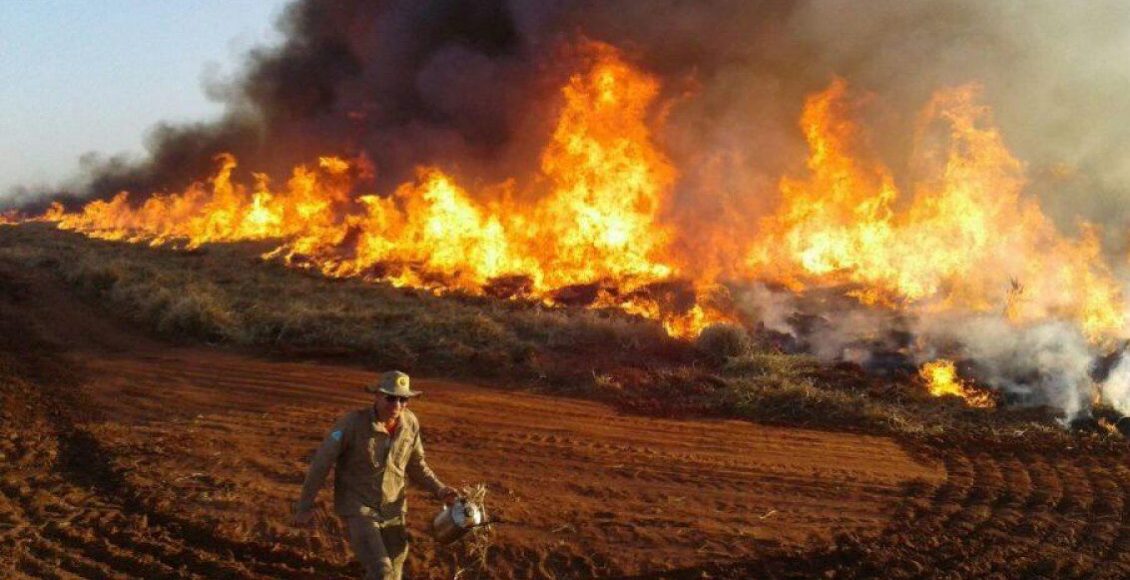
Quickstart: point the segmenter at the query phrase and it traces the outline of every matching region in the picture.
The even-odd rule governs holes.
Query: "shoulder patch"
[[[335,441],[339,441],[340,442],[342,438],[342,431],[340,430],[334,430],[330,435]]]

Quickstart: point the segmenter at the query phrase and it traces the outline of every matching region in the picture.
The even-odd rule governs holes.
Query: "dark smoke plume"
[[[252,51],[234,79],[207,84],[207,93],[225,104],[225,114],[217,122],[156,126],[148,136],[148,155],[140,160],[89,155],[73,190],[78,200],[132,191],[136,200],[151,192],[176,191],[213,173],[217,153],[228,152],[239,158],[242,181],[254,170],[284,180],[294,166],[327,154],[355,159],[374,170],[359,193],[389,193],[423,164],[437,166],[469,187],[535,175],[540,154],[555,122],[561,87],[580,68],[587,40],[608,43],[662,82],[655,137],[680,174],[664,218],[675,226],[678,255],[712,257],[694,265],[725,277],[727,266],[741,257],[728,246],[776,207],[781,176],[803,172],[806,148],[796,124],[805,98],[840,76],[864,104],[857,112],[877,154],[909,192],[915,118],[937,89],[978,82],[1009,148],[1026,163],[1029,188],[1062,230],[1071,231],[1080,217],[1103,226],[1104,244],[1120,279],[1126,280],[1130,194],[1130,74],[1130,4],[1120,0],[994,0],[907,1],[903,0],[443,0],[296,0],[279,19],[283,44]],[[794,324],[804,307],[794,296],[754,285],[738,293],[739,303],[768,330],[793,335],[819,357],[865,362],[877,352],[898,351],[914,364],[939,356],[978,360],[980,378],[1077,415],[1088,407],[1087,378],[1095,352],[1075,329],[1052,323],[1016,330],[997,316],[960,318],[905,315],[895,334],[923,338],[913,350],[901,340],[875,347],[876,336],[893,324],[875,312],[819,309],[807,319],[825,320],[815,333]],[[1120,408],[1130,408],[1130,363],[1121,362],[1109,375]],[[36,188],[22,188],[3,203],[29,206],[37,202]]]
[[[182,126],[160,125],[149,136],[150,157],[137,165],[113,160],[95,167],[85,191],[95,196],[123,190],[142,192],[179,188],[214,171],[213,157],[220,152],[234,153],[244,168],[284,178],[295,164],[310,162],[319,155],[366,156],[376,165],[381,186],[404,180],[416,163],[487,159],[509,141],[539,57],[518,30],[510,7],[503,2],[425,2],[300,1],[291,5],[278,23],[287,40],[278,48],[256,50],[249,54],[244,72],[232,83],[208,87],[211,94],[226,101],[227,111],[220,122]]]
[[[550,3],[527,0],[355,1],[298,0],[288,7],[278,24],[286,39],[280,47],[253,50],[237,78],[205,87],[210,95],[225,102],[226,112],[218,122],[183,125],[160,124],[150,131],[144,160],[88,155],[77,192],[81,198],[106,197],[126,189],[136,196],[158,191],[178,191],[213,172],[217,153],[231,152],[240,160],[241,168],[285,179],[292,167],[324,155],[366,158],[375,168],[374,191],[387,192],[410,177],[418,164],[435,164],[473,181],[500,180],[534,168],[552,124],[560,86],[576,70],[574,49],[588,39],[616,45],[647,70],[663,79],[669,102],[681,101],[666,136],[672,156],[693,168],[724,169],[731,179],[719,183],[711,171],[688,170],[685,181],[688,201],[701,189],[720,190],[763,205],[768,173],[778,173],[800,149],[793,125],[803,95],[827,80],[828,74],[795,70],[806,51],[788,28],[798,6],[792,2],[581,1]],[[721,211],[729,201],[703,205],[707,211]]]
[[[148,155],[140,160],[89,156],[75,192],[83,197],[176,190],[213,172],[218,152],[235,153],[243,169],[285,178],[293,166],[326,154],[367,158],[377,170],[369,191],[386,192],[408,178],[418,164],[434,164],[471,181],[494,180],[529,172],[551,127],[558,88],[573,70],[572,48],[585,38],[610,43],[663,81],[670,112],[661,139],[682,174],[672,213],[722,219],[728,208],[757,216],[773,206],[777,178],[798,166],[805,154],[795,123],[804,97],[839,74],[856,89],[876,95],[870,123],[882,156],[898,173],[907,154],[913,116],[936,88],[973,81],[980,82],[1010,145],[1029,165],[1034,184],[1063,226],[1070,228],[1076,215],[1121,227],[1130,219],[1125,202],[1130,166],[1122,152],[1130,146],[1130,132],[1121,130],[1130,114],[1130,77],[1122,69],[1130,52],[1130,6],[1117,0],[1098,0],[1081,5],[1048,0],[918,2],[823,0],[650,0],[541,2],[532,0],[450,0],[430,1],[296,0],[277,22],[286,39],[279,47],[253,50],[234,79],[205,88],[227,108],[218,122],[156,126],[147,138]],[[1126,241],[1114,235],[1106,241],[1120,249]],[[18,203],[35,199],[26,188]]]

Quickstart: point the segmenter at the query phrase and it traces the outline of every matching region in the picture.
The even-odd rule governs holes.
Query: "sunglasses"
[[[403,397],[392,395],[386,395],[385,399],[389,403],[394,403],[407,404],[409,401],[409,397]]]

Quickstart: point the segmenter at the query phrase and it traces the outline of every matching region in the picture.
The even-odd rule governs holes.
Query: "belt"
[[[404,515],[403,514],[390,518],[384,518],[378,510],[363,505],[360,509],[360,516],[372,519],[377,526],[381,528],[389,527],[406,526]]]

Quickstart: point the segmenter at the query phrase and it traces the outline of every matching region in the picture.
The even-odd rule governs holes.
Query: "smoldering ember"
[[[56,185],[0,192],[0,460],[0,572],[5,577],[907,577],[1124,577],[1130,574],[1130,369],[1128,320],[1130,163],[1125,159],[1130,9],[1120,3],[872,1],[384,2],[293,0],[277,18],[280,41],[243,54],[240,72],[204,87],[225,109],[217,119],[152,127],[144,155],[88,155],[79,174],[59,174]]]

